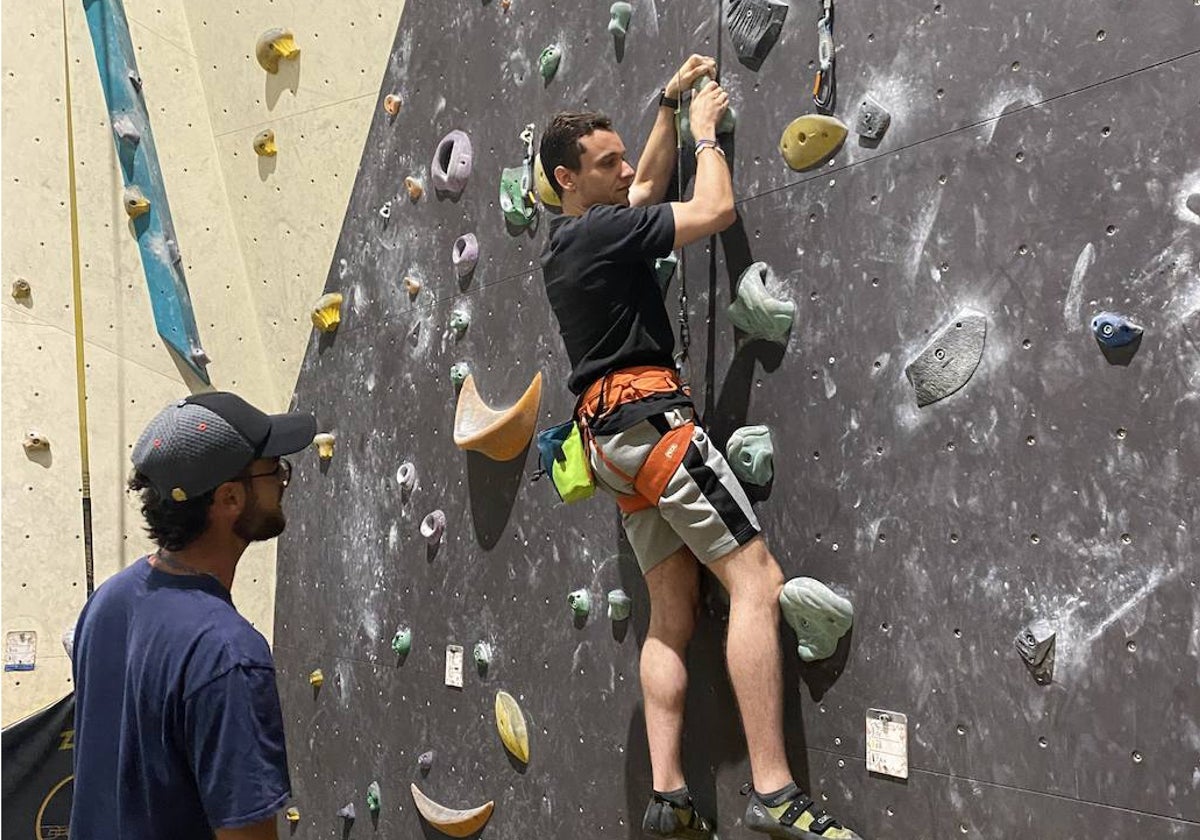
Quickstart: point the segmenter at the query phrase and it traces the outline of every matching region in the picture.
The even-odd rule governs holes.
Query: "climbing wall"
[[[821,803],[869,838],[1200,837],[1197,566],[1200,369],[1200,156],[1200,9],[1194,2],[1005,4],[972,0],[851,4],[835,8],[837,114],[852,130],[842,149],[821,168],[795,173],[776,148],[789,121],[811,112],[819,4],[792,2],[778,42],[757,72],[737,63],[716,0],[636,0],[620,63],[607,29],[608,8],[545,0],[470,1],[446,15],[410,7],[397,37],[325,290],[345,296],[336,332],[312,334],[296,397],[336,439],[333,458],[300,457],[279,559],[276,646],[300,818],[295,836],[417,835],[420,825],[407,785],[455,809],[496,802],[485,837],[637,837],[650,782],[636,665],[649,609],[643,584],[607,499],[562,507],[546,484],[528,484],[535,456],[502,463],[455,448],[453,364],[467,362],[485,402],[508,406],[543,372],[542,427],[568,417],[567,364],[536,263],[548,225],[513,235],[498,207],[500,169],[522,163],[521,129],[565,107],[608,111],[634,155],[650,128],[658,88],[690,52],[719,53],[739,124],[724,144],[732,162],[740,221],[714,243],[686,249],[692,382],[714,437],[723,442],[737,426],[766,423],[775,435],[774,484],[753,490],[769,542],[786,573],[818,576],[855,601],[856,626],[829,661],[805,666],[785,641],[787,739],[796,774]],[[727,838],[751,836],[740,825],[749,766],[721,656],[725,602],[710,580],[691,651],[685,759],[690,785]],[[738,339],[725,313],[743,270],[761,259],[798,312],[786,346]],[[907,780],[868,771],[866,725],[871,709],[907,716]],[[470,134],[475,166],[461,198],[439,198],[428,181],[435,146],[453,128]],[[905,367],[972,369],[971,343],[952,336],[978,322],[978,365],[960,390],[922,407]],[[501,688],[516,697],[529,724],[529,764],[509,758],[496,731],[492,702]],[[1135,344],[1104,353],[1090,323],[1102,311],[1121,313],[1145,331]],[[1053,674],[1037,681],[1013,642],[1033,622],[1036,640],[1054,634]],[[856,136],[857,109],[868,94],[891,112],[891,126],[878,142]],[[452,242],[469,231],[479,237],[480,265],[464,280],[451,269]],[[634,601],[629,626],[605,617],[605,593],[620,586]],[[551,42],[564,48],[558,76],[544,84],[536,59]],[[446,645],[465,648],[462,688],[446,686]],[[445,511],[446,533],[432,546],[418,528],[432,510]],[[590,616],[574,617],[566,596],[581,587],[590,593]],[[399,658],[390,647],[398,627],[412,631],[412,651]],[[381,805],[373,827],[365,796],[378,780]],[[493,648],[487,670],[471,662],[477,641]],[[416,485],[403,490],[396,471],[409,461]],[[424,195],[410,201],[404,178],[424,180]],[[461,335],[448,325],[455,309],[471,318]],[[404,103],[394,117],[381,107],[388,93]],[[357,825],[336,815],[353,802]]]

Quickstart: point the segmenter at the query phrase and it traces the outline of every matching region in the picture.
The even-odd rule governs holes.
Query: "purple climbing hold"
[[[471,275],[475,269],[479,256],[479,246],[477,238],[473,233],[467,233],[455,240],[452,251],[452,261],[456,275],[461,278]]]
[[[434,751],[430,750],[420,754],[418,758],[418,764],[419,768],[422,773],[428,773],[432,767],[434,759]]]
[[[431,177],[437,193],[453,196],[461,194],[472,171],[473,155],[470,139],[466,133],[460,130],[452,130],[439,142],[431,164]]]

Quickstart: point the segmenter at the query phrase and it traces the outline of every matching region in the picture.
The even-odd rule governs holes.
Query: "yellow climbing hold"
[[[334,292],[326,294],[319,298],[312,311],[312,323],[319,331],[327,333],[336,330],[340,322],[340,308],[343,302],[343,297],[341,293]]]
[[[287,809],[285,816],[288,822],[295,824],[300,820],[300,813],[298,809],[293,807]]]
[[[293,33],[287,29],[275,28],[262,33],[256,44],[256,57],[260,65],[268,72],[272,74],[278,73],[280,59],[292,59],[301,52],[294,40]]]
[[[312,671],[309,677],[309,682],[312,687],[319,688],[323,685],[324,679],[323,673],[321,669],[317,669]]]
[[[561,207],[561,200],[555,192],[543,167],[539,154],[535,159],[535,181],[537,194],[544,205],[556,207]]]
[[[423,194],[423,187],[420,181],[414,177],[410,176],[405,179],[404,184],[411,201],[415,202],[420,199]]]
[[[264,157],[272,157],[276,155],[278,150],[276,145],[274,132],[270,129],[267,129],[255,136],[253,143],[253,148],[257,155]]]
[[[496,693],[495,710],[498,730],[504,745],[513,756],[523,763],[528,763],[530,749],[526,722],[522,711],[516,700],[506,691],[501,690]]]
[[[16,300],[27,299],[31,297],[31,287],[28,281],[24,279],[18,279],[12,284],[11,295]]]
[[[402,104],[401,96],[395,94],[389,94],[384,97],[383,107],[387,114],[394,116],[400,112]]]
[[[785,128],[778,147],[785,161],[792,170],[802,171],[813,168],[825,162],[840,148],[848,133],[847,126],[835,117],[817,114],[808,114],[794,120]]]
[[[508,461],[519,456],[526,448],[535,430],[541,395],[542,375],[538,372],[522,396],[514,405],[502,410],[491,409],[479,396],[472,376],[468,375],[462,384],[457,403],[453,435],[455,444],[461,449],[477,451],[496,461]]]
[[[138,186],[134,185],[130,185],[124,190],[123,202],[126,213],[130,219],[135,219],[143,215],[149,211],[151,205],[149,201]]]
[[[406,276],[404,279],[404,286],[406,291],[411,297],[415,297],[420,291],[422,287],[421,281],[411,276]]]
[[[490,800],[479,807],[467,809],[451,809],[434,801],[423,794],[414,783],[410,783],[410,791],[417,809],[420,814],[431,826],[447,836],[459,838],[468,837],[478,832],[486,825],[494,809],[494,801]]]
[[[313,439],[313,443],[317,448],[319,458],[324,461],[328,461],[334,456],[335,436],[331,433],[319,433]]]

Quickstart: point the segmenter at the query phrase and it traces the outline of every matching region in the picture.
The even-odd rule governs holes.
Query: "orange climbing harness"
[[[690,396],[690,389],[682,383],[676,371],[670,368],[654,366],[638,366],[611,372],[595,382],[581,396],[576,414],[587,442],[600,461],[616,474],[635,488],[636,494],[616,496],[618,507],[625,514],[656,507],[669,480],[681,464],[689,446],[694,428],[692,421],[665,433],[634,476],[630,476],[613,464],[596,443],[589,424],[610,415],[618,406],[657,394],[680,392]]]

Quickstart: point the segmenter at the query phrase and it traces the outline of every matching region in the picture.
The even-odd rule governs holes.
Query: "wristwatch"
[[[664,87],[660,92],[660,96],[658,102],[659,107],[667,107],[673,110],[678,110],[680,103],[678,99],[668,97]]]
[[[725,158],[725,153],[718,143],[715,139],[704,138],[696,140],[695,147],[695,153],[697,157],[704,148],[711,148]]]

